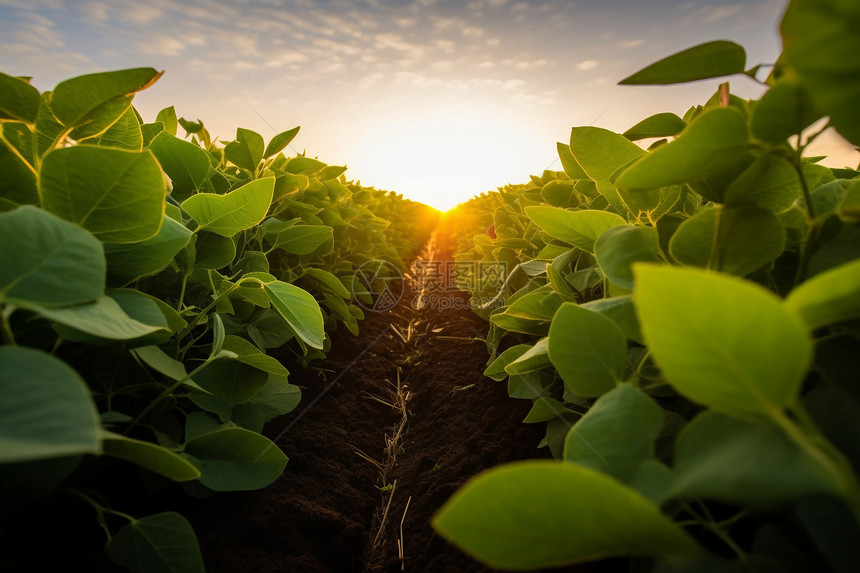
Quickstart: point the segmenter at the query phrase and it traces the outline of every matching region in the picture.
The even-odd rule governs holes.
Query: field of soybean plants
[[[42,93],[24,77],[0,75],[0,570],[13,572],[66,570],[156,572],[473,572],[492,571],[854,573],[860,565],[860,170],[825,167],[805,149],[828,128],[860,146],[860,5],[850,0],[792,0],[781,21],[782,55],[772,66],[749,62],[744,47],[726,40],[709,41],[672,54],[618,81],[623,85],[670,85],[724,77],[712,97],[685,112],[652,114],[620,134],[595,125],[572,127],[570,139],[557,144],[560,167],[478,196],[445,214],[391,191],[361,185],[346,168],[290,151],[298,126],[269,138],[240,127],[232,141],[214,139],[202,121],[179,117],[172,106],[147,119],[133,105],[137,92],[158,89],[159,70],[139,68],[75,76]],[[762,84],[760,99],[741,99],[731,89],[742,81]]]

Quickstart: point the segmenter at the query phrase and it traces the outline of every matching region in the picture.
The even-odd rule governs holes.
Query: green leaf
[[[187,199],[182,204],[182,208],[199,224],[198,229],[204,229],[226,237],[231,237],[240,231],[257,225],[265,216],[271,203],[275,178],[268,177],[253,181],[225,195],[219,195],[211,193],[199,193]]]
[[[286,378],[288,371],[278,360],[262,352],[250,342],[240,337],[233,335],[228,335],[224,337],[222,349],[235,354],[231,359],[241,362],[269,374],[277,375]]]
[[[572,427],[565,440],[564,449],[564,460],[584,465],[612,476],[625,483],[630,483],[642,462],[654,458],[654,445],[663,423],[664,414],[662,408],[644,393],[632,386],[623,384],[600,397],[580,420]]]
[[[582,307],[605,316],[613,321],[622,331],[627,338],[633,341],[644,345],[639,323],[631,296],[616,296],[609,298],[592,300],[582,304]]]
[[[312,348],[323,350],[323,343],[325,336],[322,313],[318,303],[307,291],[293,285],[279,281],[264,284],[264,288],[271,301],[273,306],[285,320],[299,338]]]
[[[174,573],[203,573],[205,568],[196,537],[191,526],[184,517],[174,512],[163,512],[130,522],[115,535],[105,548],[106,553],[113,562],[126,568],[135,573],[167,572]]]
[[[775,426],[765,422],[743,421],[714,412],[704,412],[685,427],[677,440],[672,496],[690,499],[705,498],[744,505],[761,506],[793,502],[800,498],[818,494],[839,494],[839,489],[835,479],[815,460]]]
[[[35,123],[41,100],[41,95],[38,90],[23,79],[5,74],[0,71],[0,120],[9,119],[19,120],[31,124]]]
[[[40,202],[35,174],[28,163],[11,150],[15,147],[0,140],[0,171],[5,175],[0,181],[0,211],[9,210],[17,205],[34,205]],[[0,131],[5,132],[13,128],[7,127],[11,124],[0,122]],[[12,203],[8,208],[2,205]],[[15,124],[19,126],[24,124]]]
[[[261,414],[264,423],[276,417],[290,412],[296,408],[301,400],[301,390],[298,386],[287,383],[285,377],[270,375],[267,384],[244,405],[254,405]]]
[[[618,85],[661,85],[682,83],[741,73],[745,72],[746,56],[744,48],[736,43],[724,40],[719,40],[701,44],[666,57],[621,80]]]
[[[614,180],[619,170],[647,153],[644,150],[623,136],[606,129],[588,126],[573,128],[571,133],[570,148],[578,163],[596,185],[598,192],[602,195],[615,211],[622,214],[626,213],[626,206],[619,196]],[[582,189],[578,184],[577,189]]]
[[[785,301],[785,308],[795,313],[805,321],[810,331],[836,322],[860,318],[860,260],[855,260],[819,274],[803,283],[790,292]]]
[[[536,400],[523,422],[524,423],[535,423],[544,422],[558,417],[564,414],[573,414],[573,412],[567,408],[560,402],[552,398],[542,397]]]
[[[148,470],[152,471],[176,481],[187,481],[199,478],[201,474],[196,467],[179,455],[157,444],[134,439],[108,431],[102,431],[104,454],[122,458]]]
[[[652,227],[622,225],[607,230],[599,237],[594,246],[594,253],[598,263],[608,279],[617,285],[630,290],[634,288],[632,265],[637,262],[645,262],[658,263],[662,262],[656,229]]]
[[[178,121],[174,106],[170,106],[159,111],[155,121],[163,124],[164,131],[171,135],[176,135],[178,127]]]
[[[278,134],[271,139],[264,152],[263,157],[267,159],[280,152],[295,138],[301,127],[296,127],[292,129]]]
[[[615,387],[623,378],[626,359],[627,343],[623,332],[609,319],[602,315],[572,303],[564,303],[555,314],[549,330],[549,356],[568,390],[583,397],[594,397],[602,395]]]
[[[670,253],[679,263],[745,276],[757,270],[773,260],[782,253],[785,245],[785,231],[779,220],[771,211],[757,207],[750,207],[726,209],[715,207],[700,212],[680,225],[670,240]]]
[[[578,247],[589,252],[593,252],[595,241],[607,230],[618,225],[626,224],[626,220],[617,214],[605,211],[587,210],[571,211],[555,207],[543,206],[530,206],[525,208],[526,215],[547,233],[553,237]]]
[[[64,362],[42,351],[16,346],[0,346],[0,393],[4,397],[0,404],[0,463],[11,463],[88,453],[99,454],[102,448],[99,437],[101,426],[97,409],[86,384],[74,370]]]
[[[194,375],[195,382],[203,388],[227,403],[236,404],[245,402],[265,386],[269,374],[238,360],[218,359],[209,363]]]
[[[194,438],[186,443],[183,455],[201,471],[200,483],[215,491],[240,491],[261,489],[275,481],[282,473],[287,463],[288,459],[276,444],[259,434],[242,428],[227,427]]]
[[[332,227],[323,225],[295,225],[280,231],[274,236],[267,234],[267,238],[272,244],[272,248],[279,248],[290,253],[300,255],[306,255],[312,253],[325,244],[333,240],[333,231]]]
[[[654,504],[615,480],[591,469],[573,464],[547,461],[525,461],[506,465],[484,472],[471,480],[451,498],[433,518],[432,525],[437,532],[473,557],[493,568],[516,569],[534,569],[558,566],[616,556],[635,555],[664,556],[697,553],[697,545],[680,528],[659,512]]]
[[[204,230],[197,232],[194,247],[195,255],[194,266],[198,268],[214,270],[221,269],[231,264],[235,257],[236,253],[236,246],[232,238]]]
[[[168,132],[164,131],[154,137],[147,148],[155,155],[164,171],[170,178],[173,184],[173,190],[172,194],[180,198],[185,198],[201,187],[208,177],[210,168],[210,159],[208,154],[205,150],[194,144],[176,137]]]
[[[860,92],[860,63],[855,56],[860,50],[860,40],[856,33],[860,25],[860,5],[852,0],[794,0],[787,8],[781,24],[785,62],[799,77],[815,104],[822,114],[830,117],[830,121],[842,135],[855,144],[860,144],[860,108],[856,105]]]
[[[557,142],[557,150],[564,172],[572,179],[587,179],[587,175],[580,165],[577,162],[571,151],[569,144],[560,142]]]
[[[345,299],[349,299],[351,295],[349,291],[337,277],[331,273],[325,270],[316,268],[309,268],[305,270],[305,275],[313,278],[332,290],[337,295]]]
[[[641,121],[626,131],[623,135],[632,141],[649,138],[675,136],[686,128],[686,124],[681,118],[674,114],[666,112],[653,115]]]
[[[510,375],[520,375],[543,369],[552,365],[548,355],[548,338],[542,338],[518,358],[508,364],[505,368],[505,372]]]
[[[226,158],[235,165],[241,168],[246,169],[254,173],[264,154],[264,140],[259,134],[253,131],[241,128],[237,128],[236,141],[231,141],[225,146],[224,151]]]
[[[103,295],[94,302],[59,308],[45,308],[32,305],[29,308],[48,320],[59,323],[79,332],[85,333],[92,336],[112,340],[130,340],[151,334],[160,331],[168,332],[166,321],[154,303],[143,297],[153,308],[157,314],[161,324],[157,325],[146,324],[130,317],[116,301],[109,296]],[[74,340],[73,335],[67,338]]]
[[[0,266],[0,302],[7,304],[35,304],[44,307],[55,307],[94,301],[103,294],[105,281],[105,263],[101,244],[88,232],[47,212],[32,206],[24,206],[10,212],[0,213]]]
[[[726,188],[724,198],[727,207],[748,206],[755,206],[764,208],[778,214],[788,210],[802,195],[802,189],[797,172],[788,160],[774,154],[766,154],[756,160],[738,177]]]
[[[812,358],[812,344],[804,324],[792,313],[784,308],[777,297],[759,285],[733,277],[694,269],[647,265],[637,265],[634,270],[637,286],[634,297],[644,336],[654,358],[669,382],[689,399],[718,411],[737,416],[768,416],[794,402]]]
[[[734,107],[720,107],[707,110],[699,116],[674,140],[647,154],[624,171],[617,180],[618,187],[630,191],[651,189],[698,180],[718,172],[724,168],[726,161],[738,153],[745,153],[749,137],[746,118]]]
[[[501,381],[508,377],[508,373],[506,371],[506,367],[531,349],[531,345],[525,344],[520,344],[507,349],[503,352],[484,370],[483,375],[497,381]]]
[[[160,373],[175,381],[182,381],[184,385],[189,387],[204,394],[211,394],[189,378],[183,363],[173,359],[156,346],[152,345],[133,349],[132,353],[145,364],[155,371]]]
[[[134,109],[130,105],[123,114],[105,130],[93,137],[82,141],[77,142],[93,145],[118,148],[139,152],[143,150],[143,134]],[[74,131],[70,137],[74,137]]]
[[[133,94],[152,85],[163,74],[149,67],[82,75],[59,83],[53,91],[50,102],[53,114],[63,126],[72,127],[79,125],[92,118],[93,113],[101,106],[113,99]]]
[[[795,76],[783,76],[772,84],[770,88],[754,106],[750,124],[752,133],[756,138],[773,143],[780,143],[785,141],[793,135],[800,135],[805,128],[818,120],[821,116],[814,108],[804,87]]]
[[[127,284],[139,278],[154,274],[167,266],[173,259],[175,255],[185,248],[192,236],[191,232],[182,224],[165,215],[158,233],[153,237],[140,242],[125,244],[115,244],[109,243],[104,245],[108,276],[113,284]]]
[[[103,147],[76,146],[53,150],[44,157],[40,172],[39,185],[43,208],[90,231],[103,242],[128,243],[142,241],[155,236],[160,227],[164,211],[165,185],[159,165],[150,152],[134,152]]]

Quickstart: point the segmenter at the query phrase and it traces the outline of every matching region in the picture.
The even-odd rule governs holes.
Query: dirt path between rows
[[[429,523],[432,516],[455,491],[479,471],[511,460],[547,456],[546,450],[536,449],[544,433],[543,425],[522,425],[531,404],[508,398],[505,385],[481,376],[488,356],[482,340],[488,325],[468,309],[466,295],[437,282],[429,307],[417,311],[409,283],[399,303],[389,310],[367,313],[358,338],[344,332],[335,334],[332,354],[317,367],[291,373],[291,381],[303,387],[303,402],[296,411],[272,422],[265,431],[291,458],[284,475],[262,491],[225,494],[190,504],[183,511],[196,530],[209,572],[361,572],[366,571],[475,572],[487,569],[435,535]],[[452,259],[444,236],[436,234],[412,269],[441,268],[425,262]]]

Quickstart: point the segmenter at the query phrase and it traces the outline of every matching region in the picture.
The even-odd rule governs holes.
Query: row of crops
[[[472,292],[474,309],[489,321],[487,377],[506,383],[510,397],[533,402],[525,423],[546,423],[545,444],[557,460],[519,462],[489,470],[466,484],[438,513],[433,524],[441,534],[483,562],[501,569],[531,569],[615,557],[632,558],[622,569],[666,571],[856,571],[860,565],[860,361],[860,171],[824,167],[804,149],[831,125],[848,140],[860,145],[859,4],[846,0],[794,0],[780,25],[785,52],[763,81],[767,88],[759,100],[736,98],[724,83],[707,103],[693,107],[682,117],[667,112],[649,117],[622,134],[595,127],[574,127],[569,143],[557,144],[562,171],[548,171],[524,185],[512,185],[466,204],[463,214],[481,233],[461,239],[457,260],[481,261],[459,283]],[[748,68],[743,48],[728,41],[709,42],[666,58],[621,81],[625,84],[671,84],[737,74],[746,82],[764,74],[758,67]]]
[[[192,527],[178,512],[129,515],[122,503],[147,496],[124,485],[130,463],[144,469],[144,480],[152,490],[177,481],[192,495],[261,488],[276,480],[289,460],[279,447],[261,434],[264,423],[297,407],[301,390],[289,382],[286,364],[306,364],[330,351],[330,333],[343,327],[354,334],[375,286],[359,279],[384,262],[403,268],[435,223],[435,210],[397,195],[347,182],[342,168],[302,155],[289,157],[284,153],[299,128],[275,135],[268,143],[256,132],[239,128],[233,142],[214,141],[202,123],[177,118],[173,107],[161,111],[154,122],[145,122],[131,104],[135,93],[155,83],[161,73],[144,68],[75,77],[42,94],[25,79],[0,74],[0,307],[3,343],[0,347],[0,549],[0,568],[22,566],[33,556],[17,555],[12,536],[21,513],[37,510],[51,521],[50,501],[89,505],[92,522],[102,526],[107,557],[134,571],[202,571],[203,564]],[[279,360],[266,353],[277,348]]]

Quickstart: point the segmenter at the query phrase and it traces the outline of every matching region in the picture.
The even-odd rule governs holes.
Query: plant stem
[[[7,305],[0,313],[0,323],[2,323],[2,332],[4,343],[11,345],[16,345],[16,341],[8,319],[16,309],[16,307],[12,305]]]
[[[220,300],[231,293],[241,285],[241,279],[222,293],[213,297],[213,301],[198,313],[186,327],[176,335],[176,339],[181,340],[190,333],[191,330],[198,324],[202,317],[206,315],[217,305]]]
[[[166,388],[137,415],[129,424],[126,428],[126,433],[128,433],[157,405],[166,398],[171,395],[184,383],[210,363],[212,360],[206,360],[199,366],[190,373],[170,386]]]
[[[851,466],[839,451],[820,433],[812,420],[799,404],[794,404],[792,410],[799,418],[800,423],[805,427],[800,427],[780,409],[774,409],[768,413],[771,420],[775,422],[791,440],[825,471],[832,478],[842,497],[854,515],[856,520],[860,523],[860,483],[855,475]]]

